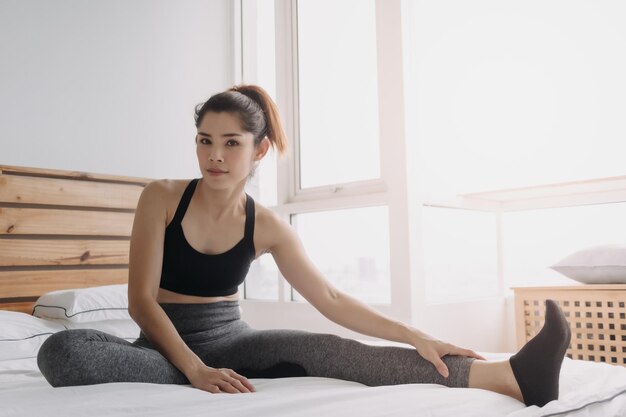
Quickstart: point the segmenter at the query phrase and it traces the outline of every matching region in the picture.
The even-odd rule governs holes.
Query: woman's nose
[[[210,161],[214,161],[223,162],[223,156],[220,154],[215,152],[209,155],[209,159]]]

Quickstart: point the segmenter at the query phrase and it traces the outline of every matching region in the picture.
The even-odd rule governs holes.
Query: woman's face
[[[247,178],[258,155],[255,148],[253,134],[245,131],[241,128],[239,118],[236,113],[220,112],[209,112],[204,115],[198,128],[196,139],[196,151],[200,168],[205,181],[210,185],[220,188],[225,188],[234,186]]]

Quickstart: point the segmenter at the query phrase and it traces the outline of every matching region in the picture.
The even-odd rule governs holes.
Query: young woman
[[[505,394],[524,402],[541,406],[558,397],[559,370],[570,340],[570,329],[561,311],[551,299],[546,302],[546,322],[540,333],[508,360],[488,361],[473,351],[438,340],[410,326],[386,317],[332,285],[311,262],[293,228],[270,210],[255,202],[244,190],[245,183],[272,145],[282,154],[288,145],[275,103],[261,87],[244,84],[215,95],[196,109],[196,150],[201,177],[191,180],[156,180],[145,187],[138,202],[131,239],[129,275],[129,313],[142,330],[134,344],[100,331],[86,329],[61,331],[48,338],[39,351],[38,366],[52,386],[83,385],[110,382],[140,382],[186,384],[213,393],[247,393],[255,390],[248,378],[258,377],[319,376],[356,381],[370,386],[412,383],[434,383],[452,387],[480,388]],[[292,330],[256,330],[240,319],[237,288],[244,281],[252,260],[269,253],[288,282],[327,318],[359,333],[411,345],[415,348],[372,346],[334,335]]]

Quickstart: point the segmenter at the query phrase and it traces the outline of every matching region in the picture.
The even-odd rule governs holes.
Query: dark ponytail
[[[253,134],[256,147],[266,135],[281,157],[287,153],[287,139],[276,104],[264,89],[255,85],[237,85],[224,92],[211,96],[206,102],[198,105],[195,110],[195,123],[198,128],[206,112],[230,112],[239,114],[243,129]]]

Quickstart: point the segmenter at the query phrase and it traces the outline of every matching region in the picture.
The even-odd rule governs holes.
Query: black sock
[[[540,407],[553,400],[558,399],[560,368],[571,338],[571,330],[562,312],[555,301],[548,299],[546,303],[545,323],[539,333],[524,345],[521,350],[509,359],[514,375],[519,385],[526,406],[536,405]]]

